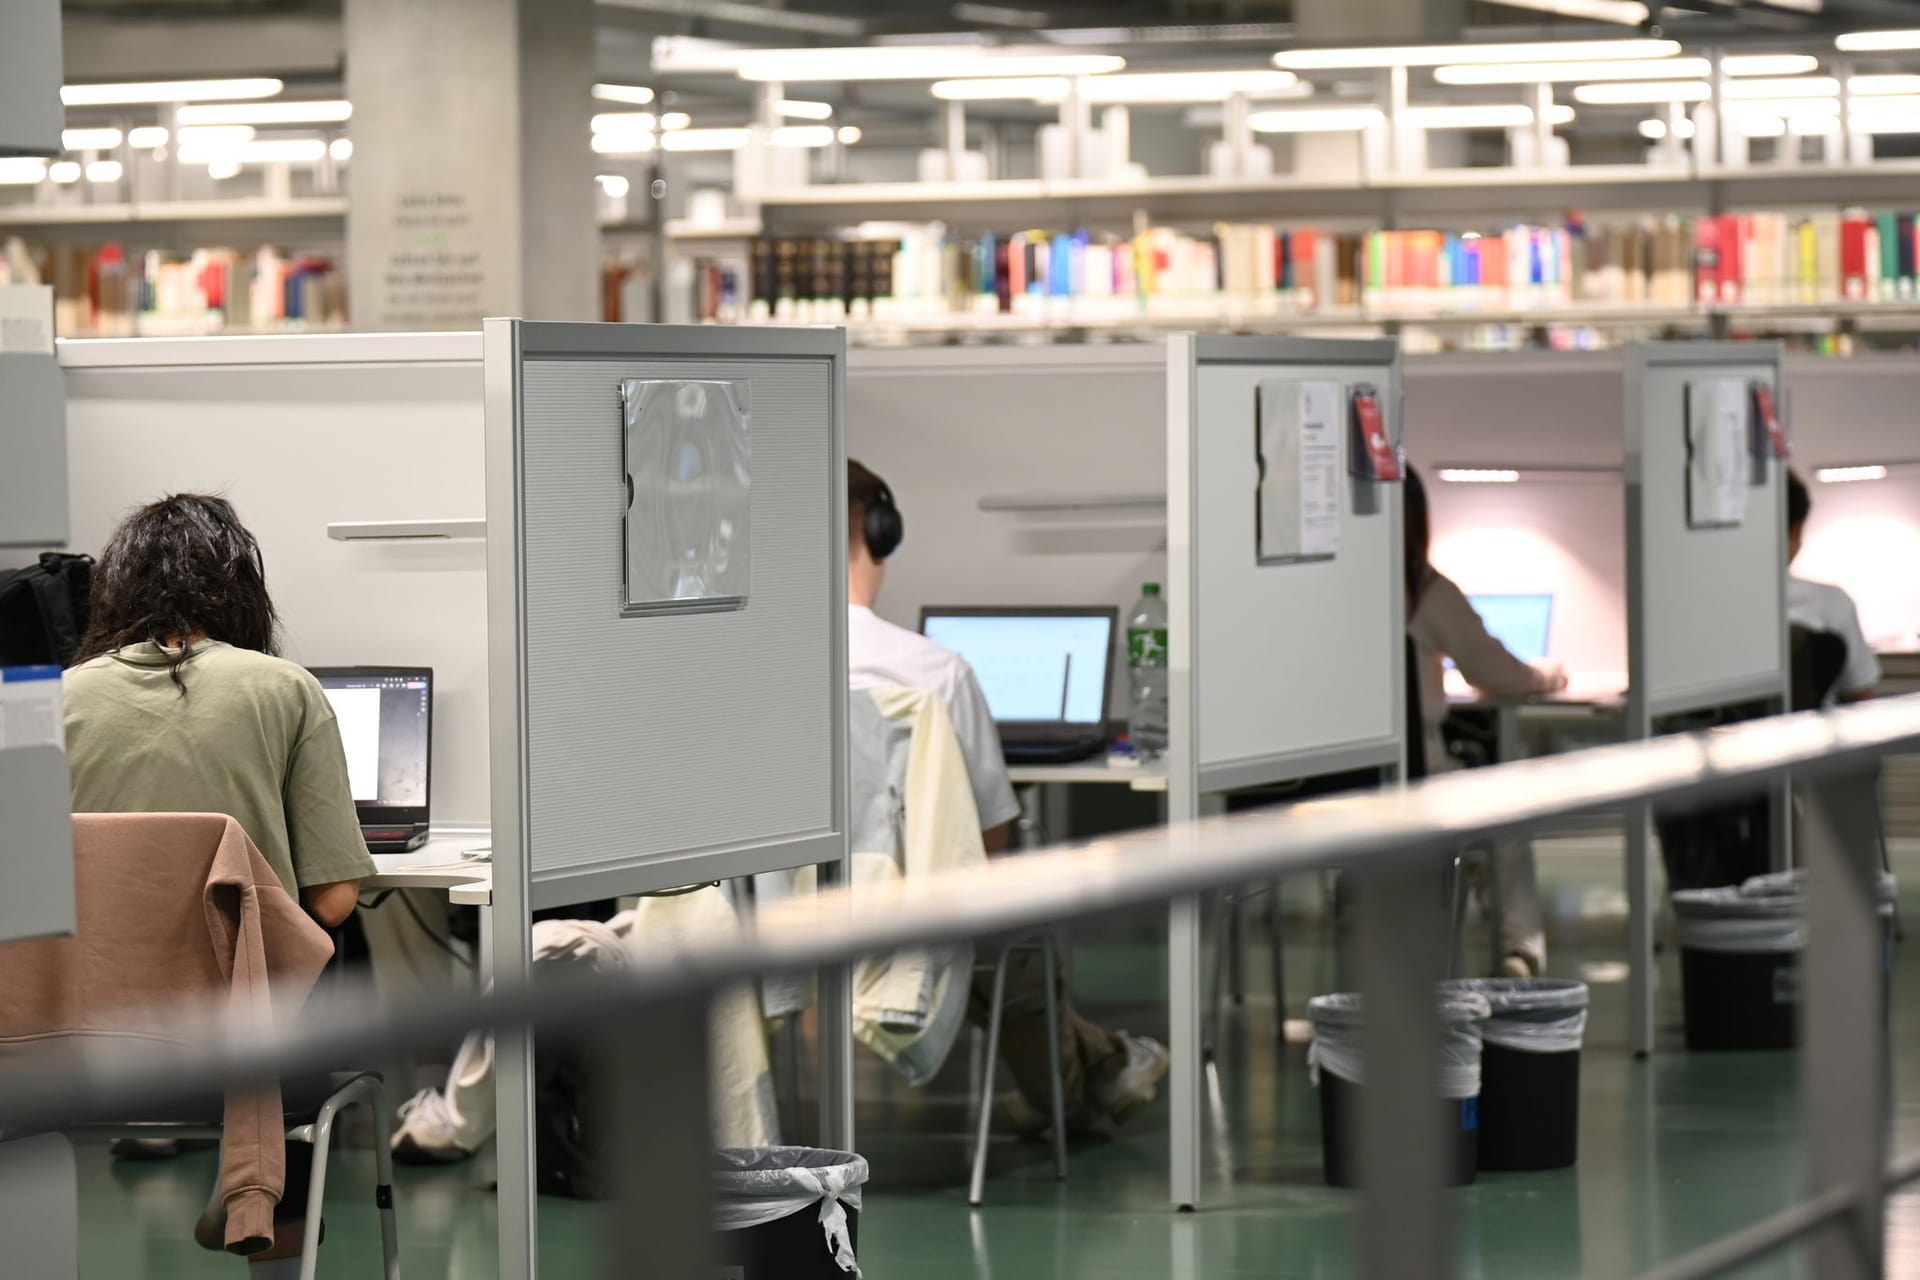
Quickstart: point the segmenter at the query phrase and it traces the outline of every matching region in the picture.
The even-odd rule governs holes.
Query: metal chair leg
[[[1286,1044],[1287,1001],[1286,996],[1284,940],[1282,920],[1281,883],[1276,880],[1271,883],[1268,890],[1267,919],[1277,1042],[1283,1050]]]
[[[1225,916],[1218,910],[1220,895],[1214,895],[1216,922],[1216,941],[1213,971],[1211,975],[1207,1018],[1203,1028],[1202,1049],[1202,1061],[1212,1061],[1216,1056],[1222,1028],[1225,975],[1227,967],[1228,932]]]
[[[1066,1181],[1068,1174],[1066,1139],[1066,1110],[1060,1051],[1061,1023],[1056,985],[1057,968],[1052,939],[1048,937],[1041,940],[1044,971],[1054,1157],[1057,1181]]]
[[[391,1121],[382,1085],[375,1083],[367,1099],[367,1106],[373,1122],[376,1172],[375,1202],[380,1219],[384,1273],[385,1280],[400,1280],[399,1250],[396,1213],[393,1194],[393,1172],[390,1137]]]
[[[985,1061],[976,1132],[976,1142],[969,1193],[969,1205],[976,1208],[983,1204],[984,1188],[992,1112],[994,1069],[997,1062],[1009,958],[1009,953],[1003,949],[995,968],[994,986],[990,1006]]]
[[[964,1164],[971,1170],[978,1144],[975,1137],[981,1112],[980,1098],[991,1094],[992,1062],[984,1060],[985,1033],[979,1027],[969,1027],[969,1066],[966,1096],[966,1115],[965,1130],[968,1136],[965,1146]],[[983,1061],[986,1081],[983,1085]]]
[[[1229,998],[1235,1007],[1244,1007],[1246,997],[1244,907],[1244,895],[1236,891],[1229,891],[1226,896],[1227,973]]]

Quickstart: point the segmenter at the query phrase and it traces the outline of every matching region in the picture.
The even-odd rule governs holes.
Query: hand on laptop
[[[1569,684],[1569,677],[1564,667],[1557,663],[1537,662],[1531,665],[1549,680],[1549,686],[1546,692],[1557,693],[1565,691]]]

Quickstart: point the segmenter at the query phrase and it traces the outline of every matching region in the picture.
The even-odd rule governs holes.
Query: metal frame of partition
[[[1169,820],[1177,825],[1217,811],[1229,790],[1376,767],[1387,781],[1402,777],[1405,755],[1401,503],[1398,485],[1341,477],[1342,521],[1378,518],[1384,531],[1362,555],[1357,536],[1347,539],[1343,554],[1323,563],[1256,565],[1251,574],[1270,590],[1235,599],[1201,589],[1209,574],[1217,584],[1238,553],[1256,561],[1253,538],[1236,550],[1202,526],[1250,520],[1259,474],[1255,398],[1231,393],[1236,417],[1216,422],[1208,416],[1206,378],[1254,371],[1341,383],[1343,409],[1355,378],[1378,381],[1388,434],[1397,446],[1403,437],[1398,343],[1391,341],[1204,337],[1184,334],[1169,338],[1167,355],[1168,563],[1170,642]],[[1201,1049],[1203,961],[1201,899],[1184,897],[1169,904],[1170,1200],[1179,1209],[1201,1205],[1204,1136]],[[1342,727],[1314,740],[1280,742],[1255,754],[1211,759],[1202,681],[1285,703],[1294,676],[1340,694],[1317,715]],[[1354,667],[1346,672],[1323,669],[1286,648],[1284,624],[1296,610],[1361,601],[1380,614],[1377,632],[1345,636],[1340,658]],[[1278,616],[1254,623],[1273,643],[1242,661],[1200,662],[1201,648],[1211,646],[1215,658],[1232,656],[1222,637],[1244,629],[1263,606]],[[1371,723],[1368,699],[1384,703],[1384,732],[1352,734],[1349,727]],[[1275,739],[1292,727],[1278,714],[1268,728]],[[1207,483],[1214,473],[1233,474],[1234,487]],[[1361,485],[1380,506],[1360,511]],[[1241,448],[1242,466],[1220,455],[1226,448]],[[1288,590],[1310,574],[1311,591]],[[1339,423],[1344,453],[1347,422]]]
[[[827,886],[844,880],[847,852],[847,722],[844,336],[841,332],[486,320],[484,327],[491,791],[495,982],[531,981],[533,909],[814,865]],[[762,388],[769,410],[752,496],[763,541],[759,597],[740,610],[624,615],[618,571],[594,572],[623,561],[619,379],[636,376],[680,379],[741,378]],[[538,1274],[532,1037],[511,1026],[496,1037],[500,1275],[517,1279]],[[851,988],[847,969],[820,974],[820,1134],[827,1145],[852,1145]],[[704,1010],[668,1054],[620,1035],[625,1080],[656,1072],[662,1093],[705,1088]],[[650,1117],[658,1138],[697,1140],[705,1128],[705,1107],[683,1107]],[[804,767],[820,775],[817,791],[769,784]],[[781,656],[795,631],[818,651],[811,662]],[[781,677],[781,706],[762,705],[751,692]],[[576,785],[602,766],[628,776]],[[743,786],[755,794],[728,808]]]
[[[502,985],[490,998],[420,999],[371,1020],[359,994],[316,1006],[284,1031],[182,1013],[178,1041],[76,1073],[61,1066],[11,1069],[0,1089],[0,1132],[13,1136],[199,1095],[215,1080],[243,1086],[339,1059],[375,1060],[481,1027],[583,1032],[624,1057],[627,1102],[613,1146],[636,1155],[607,1214],[614,1235],[609,1274],[629,1277],[642,1256],[663,1276],[712,1274],[704,1166],[704,999],[724,984],[757,974],[795,972],[910,946],[1006,934],[1044,924],[1159,903],[1232,884],[1334,866],[1360,876],[1371,903],[1357,939],[1373,991],[1409,990],[1398,1016],[1375,1017],[1368,1053],[1431,1063],[1438,1044],[1430,986],[1441,966],[1440,949],[1414,945],[1442,931],[1432,874],[1462,841],[1522,833],[1573,814],[1680,796],[1716,798],[1797,780],[1810,798],[1804,857],[1810,899],[1803,1002],[1802,1108],[1809,1178],[1803,1201],[1653,1273],[1662,1280],[1717,1276],[1768,1252],[1807,1238],[1822,1280],[1861,1280],[1882,1275],[1885,1189],[1920,1178],[1920,1160],[1887,1167],[1888,1080],[1876,890],[1879,850],[1869,828],[1872,776],[1883,755],[1920,748],[1920,695],[1825,713],[1766,719],[1707,734],[1677,735],[1445,776],[1367,797],[1364,804],[1313,803],[1139,833],[1086,846],[1000,861],[950,875],[938,893],[823,894],[764,917],[755,936],[714,940],[689,951],[638,957],[627,974]],[[1387,1280],[1452,1273],[1451,1200],[1439,1161],[1441,1116],[1425,1080],[1397,1091],[1376,1075],[1362,1095],[1364,1155],[1357,1275]],[[1390,1204],[1380,1194],[1390,1184],[1408,1193]],[[643,1052],[667,1043],[686,1052]]]

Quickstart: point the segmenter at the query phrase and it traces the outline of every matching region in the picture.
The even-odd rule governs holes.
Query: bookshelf
[[[26,234],[49,229],[80,226],[146,226],[203,223],[260,223],[278,226],[299,221],[333,224],[342,234],[348,205],[344,198],[315,197],[289,201],[250,199],[60,205],[25,203],[0,205],[0,232]]]

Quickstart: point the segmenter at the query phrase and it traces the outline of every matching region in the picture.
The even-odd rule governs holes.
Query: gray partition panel
[[[1350,394],[1361,383],[1375,386],[1388,433],[1397,444],[1402,430],[1396,343],[1201,339],[1197,342],[1191,430],[1194,564],[1193,691],[1202,790],[1222,789],[1293,776],[1294,761],[1306,772],[1400,763],[1404,697],[1404,621],[1400,487],[1347,476],[1342,461],[1340,550],[1330,559],[1262,565],[1256,552],[1256,395],[1263,381],[1330,382],[1340,386],[1343,445]]]
[[[1780,402],[1780,352],[1774,344],[1653,344],[1633,350],[1628,376],[1629,585],[1633,692],[1651,714],[1785,695],[1788,664],[1785,621],[1785,461],[1773,459],[1756,475],[1763,482],[1748,485],[1745,519],[1739,526],[1692,528],[1687,520],[1688,388],[1724,378],[1766,383]]]
[[[0,865],[5,867],[5,892],[0,894],[0,942],[38,937],[71,935],[76,925],[76,910],[70,808],[70,784],[66,756],[59,746],[48,743],[0,749],[0,835]]]

